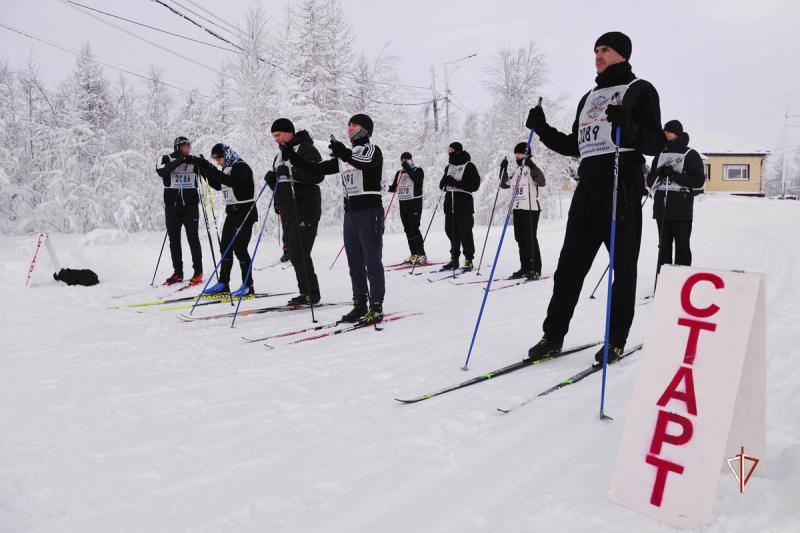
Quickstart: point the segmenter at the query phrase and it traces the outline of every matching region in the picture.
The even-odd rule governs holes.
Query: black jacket
[[[642,166],[645,161],[643,155],[655,155],[662,149],[664,142],[661,120],[659,96],[656,90],[649,82],[640,79],[631,85],[626,92],[621,103],[628,112],[631,123],[621,129],[621,147],[634,149],[620,153],[618,214],[622,219],[629,204],[639,204],[643,182]],[[614,170],[614,153],[584,158],[578,167],[579,187],[588,189],[593,202],[602,202],[598,207],[610,215],[610,201]],[[578,138],[579,120],[582,109],[591,91],[588,91],[581,99],[577,107],[576,116],[570,134],[563,133],[548,125],[539,128],[536,132],[545,146],[565,156],[579,157]],[[628,61],[610,66],[596,77],[596,87],[601,88],[630,83],[636,78]]]
[[[192,172],[195,166],[193,162],[193,156],[183,156],[176,151],[171,154],[162,156],[161,164],[157,166],[156,172],[162,179],[164,187],[164,191],[163,195],[165,206],[172,207],[195,204],[199,203],[199,194],[197,188],[175,189],[170,188],[171,184],[171,173],[177,169]],[[179,169],[183,164],[184,168]]]
[[[356,211],[374,208],[383,208],[382,199],[380,194],[382,177],[383,163],[382,153],[379,147],[371,142],[370,137],[365,137],[352,142],[353,149],[342,161],[361,171],[363,176],[363,186],[365,194],[351,195],[344,194],[344,211]],[[291,157],[292,164],[298,167],[325,175],[340,174],[340,160],[336,157],[316,163],[308,160],[296,152]]]
[[[470,154],[466,151],[462,151],[449,154],[449,165],[444,169],[444,173],[439,185],[440,190],[444,190],[449,186],[470,193],[477,191],[480,185],[480,177],[476,166],[471,161]],[[473,195],[457,192],[449,192],[445,194],[445,200],[443,208],[446,213],[465,214],[470,214],[474,213],[474,208]],[[461,165],[466,163],[461,181],[457,182],[451,179],[448,173],[450,169],[450,165]]]
[[[647,186],[651,188],[655,187],[653,206],[653,218],[671,220],[693,220],[693,198],[696,192],[702,189],[705,183],[704,167],[702,159],[698,152],[688,147],[690,137],[685,132],[673,141],[667,142],[663,150],[654,158],[652,166],[647,178]],[[681,173],[662,168],[666,166],[665,154],[686,154],[682,161],[683,167]],[[665,195],[667,200],[666,211],[664,203]]]
[[[222,184],[232,188],[234,196],[238,200],[251,200],[240,203],[226,206],[226,213],[229,214],[248,211],[253,205],[255,189],[252,170],[244,160],[240,159],[232,164],[230,174],[221,171],[208,161],[201,159],[199,165],[201,174],[205,177],[211,187],[217,190],[222,190]],[[257,210],[253,208],[253,214],[257,220]]]
[[[414,167],[408,174],[413,184],[413,195],[415,198],[423,196],[424,170],[419,167]],[[406,171],[405,169],[396,171],[393,181],[388,190],[389,192],[394,193],[397,189],[399,176]]]
[[[298,213],[302,219],[319,220],[321,216],[321,195],[319,185],[324,177],[322,173],[297,166],[293,166],[291,169]],[[292,184],[288,182],[280,182],[279,175],[287,172],[289,168],[281,169],[285,162],[279,153],[273,161],[272,172],[268,172],[265,178],[269,186],[274,192],[274,202],[276,210],[286,216],[293,217],[294,203],[292,197]],[[315,146],[312,139],[306,130],[301,130],[296,133],[293,139],[289,144],[304,160],[314,163],[321,162],[321,156]]]

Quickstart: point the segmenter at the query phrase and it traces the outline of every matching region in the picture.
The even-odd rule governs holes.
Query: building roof
[[[724,150],[720,151],[706,151],[702,152],[702,156],[766,156],[770,154],[770,151],[757,150],[747,151],[743,151]]]

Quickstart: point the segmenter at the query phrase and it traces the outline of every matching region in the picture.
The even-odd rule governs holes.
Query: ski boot
[[[465,262],[463,267],[462,268],[463,272],[468,272],[472,271],[474,267],[473,262],[473,261],[470,257],[469,259],[465,259]]]
[[[341,317],[340,322],[353,323],[357,322],[368,313],[368,310],[366,300],[354,300],[354,306],[352,310]]]
[[[607,364],[611,364],[617,361],[624,350],[624,346],[620,346],[610,342],[608,348],[608,353]],[[597,365],[602,365],[603,359],[604,347],[601,347],[595,355],[595,360]]]
[[[526,271],[522,268],[520,268],[520,269],[512,273],[510,277],[507,279],[513,280],[520,279],[526,276]]]
[[[538,343],[529,349],[528,355],[523,361],[535,361],[558,355],[561,351],[564,342],[556,342],[548,340],[545,336]]]
[[[279,260],[281,263],[285,263],[289,261],[290,259],[288,252],[289,251],[284,250],[282,255]]]
[[[427,264],[427,259],[426,255],[425,256],[424,254],[415,256],[417,260],[413,263],[416,265],[423,265]]]
[[[402,264],[407,264],[411,265],[414,264],[416,257],[416,256],[412,254],[412,255],[402,261]]]
[[[540,272],[534,271],[531,272],[527,273],[528,274],[524,276],[530,281],[537,281],[541,279],[541,275]]]
[[[231,298],[243,298],[254,294],[254,288],[252,284],[250,285],[243,285],[237,290],[231,293]]]
[[[205,289],[201,295],[208,296],[216,296],[226,294],[230,292],[228,284],[223,282],[219,282],[214,285]]]
[[[163,285],[169,286],[183,281],[183,272],[179,272],[175,271],[171,276],[166,279]]]
[[[458,268],[459,268],[459,262],[458,258],[452,258],[451,261],[445,264],[441,267],[441,270],[454,270]]]
[[[198,285],[199,284],[203,282],[203,272],[201,271],[195,271],[192,277],[189,282],[190,286]]]
[[[383,320],[384,316],[382,305],[382,303],[373,303],[370,307],[369,311],[363,316],[359,319],[359,323],[365,325],[370,325],[379,323]]]

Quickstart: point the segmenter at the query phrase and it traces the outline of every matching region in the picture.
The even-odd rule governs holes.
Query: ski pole
[[[216,265],[211,276],[209,276],[202,290],[195,300],[189,313],[191,315],[195,309],[198,303],[213,277],[216,276],[217,272],[225,258],[230,251],[240,232],[267,186],[266,182],[262,187],[258,195],[253,202],[253,204],[248,211],[235,231],[229,244],[228,244],[219,261]],[[270,210],[274,197],[274,192],[273,192],[267,209]]]
[[[620,143],[620,127],[617,125],[615,135],[615,145],[614,168],[612,195],[612,205],[609,253],[609,261],[605,326],[602,366],[602,377],[600,411],[599,416],[601,420],[613,420],[610,416],[606,415],[604,411],[605,394],[607,370],[610,335],[612,295],[614,272],[615,246],[617,215],[617,196],[619,175],[620,153],[619,149]]]
[[[151,283],[151,287],[155,287],[154,284],[160,262],[168,235],[168,230],[166,230],[163,239],[162,244],[158,258]]]
[[[664,237],[666,221],[667,202],[670,184],[668,176],[666,179],[662,212],[661,222],[659,234],[659,247],[658,252],[656,273],[655,275],[653,291],[653,295],[655,295],[659,273],[660,273],[662,248],[664,245]],[[670,251],[670,257],[672,254],[672,242],[669,243]]]
[[[480,271],[486,248],[491,227],[492,227],[493,219],[500,191],[499,185],[495,196],[488,226],[478,266],[476,276],[480,276]],[[501,166],[500,175],[502,180],[502,164]],[[504,161],[507,162],[507,158],[504,157]]]
[[[509,203],[504,222],[503,227],[488,281],[485,289],[476,323],[473,332],[467,356],[462,370],[467,371],[471,355],[477,335],[487,300],[490,291],[502,246],[507,229],[508,223],[514,203],[514,195],[512,194]],[[534,131],[532,127],[530,131],[528,139],[528,150],[530,147]],[[518,186],[523,172],[520,172],[514,186],[514,191]]]
[[[533,220],[533,211],[531,197],[531,189],[533,185],[533,180],[532,169],[528,168],[531,175],[529,179],[530,180],[526,185],[528,199],[529,239],[529,268],[531,268],[529,274],[533,273],[534,253],[534,243]],[[526,155],[529,159],[531,155],[530,150],[530,144],[528,144]]]
[[[267,212],[264,216],[262,224],[258,234],[252,257],[244,280],[243,281],[243,287],[248,285],[251,277],[252,270],[258,250],[268,218],[268,211],[270,210],[274,196],[274,192],[267,208]],[[241,303],[244,298],[243,292],[239,297],[232,319],[231,326],[229,327],[233,328],[240,308]],[[251,210],[249,210],[244,221],[246,221],[250,214]]]
[[[344,243],[339,250],[334,260],[328,269],[332,269],[338,260],[345,247]],[[387,218],[395,196],[396,194],[396,189],[390,200],[390,202],[383,217],[385,222]],[[348,196],[348,203],[349,201],[349,194]]]
[[[436,213],[443,197],[445,193],[444,189],[438,197],[437,201],[434,208],[432,215],[423,238],[422,244],[424,248],[424,245],[426,240]],[[409,275],[413,275],[417,264],[414,264],[409,274]]]
[[[304,249],[299,218],[297,211],[297,206],[295,194],[294,179],[290,173],[290,181],[289,179],[292,195],[292,200],[297,236],[297,240],[300,251],[301,266],[302,266],[307,291],[311,289],[310,276],[308,270],[307,264],[311,262],[310,251],[309,252],[309,257],[306,257],[305,249]],[[310,294],[307,294],[312,318],[312,323],[317,323],[314,311],[314,306]]]
[[[608,264],[593,290],[590,296],[590,299],[595,299],[595,293],[598,288],[608,272],[609,269]],[[640,207],[643,208],[649,198],[650,198],[651,194],[650,192],[645,198]]]
[[[456,237],[455,205],[455,197],[454,195],[455,191],[451,189],[450,193],[451,205],[451,231],[452,239],[456,239],[454,244],[458,247],[455,252],[460,254],[461,250],[461,244]],[[452,275],[453,279],[455,278],[456,264],[454,259],[452,248],[451,250],[451,255]],[[451,239],[451,248],[454,242]]]
[[[206,194],[203,193],[203,187],[201,183],[198,189],[201,197],[201,201],[203,216],[209,244],[214,264],[216,264],[216,260],[214,248],[210,231],[206,202],[208,197],[208,192],[206,189]]]

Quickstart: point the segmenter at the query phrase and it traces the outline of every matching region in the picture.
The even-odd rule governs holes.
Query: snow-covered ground
[[[44,255],[32,289],[21,289],[34,238],[0,237],[3,346],[0,361],[0,532],[116,532],[383,531],[459,532],[498,531],[668,531],[672,529],[608,501],[607,490],[638,356],[616,365],[609,374],[607,409],[617,420],[609,424],[597,422],[598,375],[504,416],[495,408],[512,405],[586,366],[593,357],[588,351],[415,405],[400,405],[392,398],[429,392],[518,359],[537,340],[552,286],[549,280],[491,294],[468,374],[460,370],[483,292],[478,286],[455,286],[397,272],[387,274],[386,311],[424,311],[424,315],[388,324],[382,332],[366,330],[275,350],[244,342],[240,336],[283,331],[310,324],[308,312],[242,317],[233,330],[225,320],[183,323],[161,308],[110,310],[110,305],[153,298],[165,292],[156,288],[122,300],[112,296],[141,289],[149,282],[162,234],[100,234],[53,236],[63,266],[93,268],[102,281],[94,288],[66,287],[47,278],[48,258]],[[800,203],[738,198],[704,197],[697,203],[693,250],[696,265],[767,272],[769,328],[768,453],[743,497],[731,477],[720,477],[714,523],[704,531],[800,531],[800,324]],[[332,271],[327,268],[341,242],[337,229],[327,227],[314,250],[324,297],[327,301],[348,301],[350,292],[345,258]],[[566,344],[598,339],[602,333],[605,298],[587,299],[606,263],[602,252],[589,276]],[[646,218],[640,266],[640,295],[652,288],[656,241],[655,222]],[[539,226],[545,273],[552,273],[561,244],[564,220]],[[257,291],[292,290],[293,272],[276,267],[255,273]],[[402,234],[386,234],[385,260],[390,264],[408,254]],[[432,259],[444,259],[448,247],[438,222],[427,247]],[[510,232],[498,272],[506,274],[516,267],[516,249]],[[640,341],[648,319],[648,306],[639,306],[629,342]],[[263,266],[278,256],[276,242],[268,242],[256,263]],[[319,309],[321,322],[338,318],[343,308]],[[283,297],[244,303],[245,308],[285,302]],[[491,257],[500,232],[496,227],[488,244]],[[211,305],[197,311],[207,315],[227,305]]]

